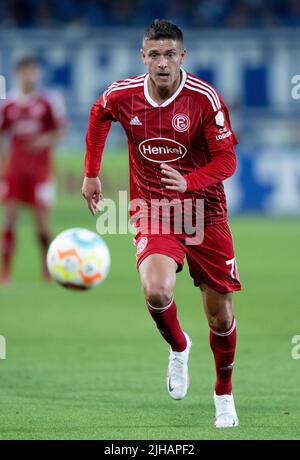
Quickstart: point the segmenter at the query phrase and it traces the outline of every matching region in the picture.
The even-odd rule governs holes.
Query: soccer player
[[[215,427],[236,427],[238,423],[231,382],[236,344],[236,325],[232,303],[232,292],[241,288],[237,272],[232,237],[227,221],[226,201],[222,181],[234,173],[236,166],[234,147],[237,141],[231,128],[227,109],[217,91],[209,84],[185,71],[182,66],[186,53],[183,43],[183,32],[172,22],[156,19],[144,33],[141,56],[148,72],[144,75],[129,78],[112,83],[91,108],[86,141],[85,174],[82,189],[82,193],[92,213],[96,212],[97,204],[102,197],[101,183],[98,175],[104,146],[112,121],[119,121],[125,130],[129,143],[130,188],[131,200],[139,199],[151,207],[155,200],[192,200],[194,213],[196,200],[204,200],[204,240],[198,244],[189,244],[186,233],[150,231],[137,223],[137,234],[135,238],[137,249],[137,264],[149,311],[160,333],[170,346],[170,352],[167,376],[167,389],[173,399],[182,399],[186,395],[189,383],[188,359],[192,343],[190,336],[182,330],[177,317],[177,309],[173,294],[176,281],[176,273],[182,270],[185,255],[194,285],[200,288],[210,331],[210,345],[214,356],[216,371],[216,381],[214,391]],[[137,217],[132,209],[132,218]]]
[[[46,264],[46,254],[50,239],[50,230],[48,221],[49,211],[53,203],[54,195],[54,174],[52,161],[53,149],[64,133],[66,121],[65,108],[61,98],[57,93],[40,88],[40,76],[41,70],[38,61],[32,57],[23,57],[16,65],[16,78],[18,87],[10,93],[5,101],[0,106],[0,155],[5,158],[5,166],[0,172],[0,198],[4,203],[4,220],[2,232],[1,250],[2,262],[0,277],[0,283],[4,284],[10,281],[12,260],[15,246],[15,236],[18,213],[21,205],[28,205],[32,213],[39,243],[42,251],[42,273],[45,280],[49,279]],[[8,155],[5,155],[6,148],[5,137],[9,139]]]

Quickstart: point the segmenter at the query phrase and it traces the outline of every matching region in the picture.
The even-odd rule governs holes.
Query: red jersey
[[[87,149],[84,174],[88,177],[97,177],[99,170],[104,144],[112,121],[119,121],[125,130],[128,139],[130,172],[130,200],[140,198],[150,204],[152,199],[204,199],[205,219],[206,226],[227,221],[226,201],[222,181],[234,173],[236,164],[233,146],[238,142],[231,128],[228,111],[217,91],[209,84],[181,69],[181,83],[177,90],[170,98],[160,105],[151,98],[148,91],[148,74],[130,78],[113,83],[101,96],[91,109],[87,138]],[[187,192],[181,193],[168,190],[162,182],[161,163],[167,163],[184,175],[187,181]]]
[[[10,136],[10,155],[8,163],[8,172],[30,174],[41,177],[49,175],[51,171],[51,149],[47,148],[43,149],[38,149],[30,147],[39,134],[52,131],[64,126],[66,122],[66,114],[64,105],[62,99],[56,92],[48,91],[33,92],[28,94],[24,94],[19,91],[12,91],[8,96],[4,103],[0,105],[0,132],[7,132]]]

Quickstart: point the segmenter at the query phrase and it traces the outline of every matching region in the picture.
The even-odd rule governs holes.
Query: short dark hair
[[[17,71],[25,67],[33,66],[38,67],[39,65],[39,59],[33,56],[25,56],[18,60],[16,64],[16,69]]]
[[[155,19],[145,31],[143,37],[143,41],[147,40],[171,39],[181,41],[183,44],[183,34],[181,30],[177,25],[172,22],[168,20]]]

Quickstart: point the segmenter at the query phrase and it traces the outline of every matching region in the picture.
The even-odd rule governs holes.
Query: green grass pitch
[[[182,401],[174,401],[168,396],[165,384],[168,349],[158,333],[146,309],[135,265],[135,253],[130,236],[105,236],[113,257],[110,276],[103,285],[89,292],[70,292],[54,284],[45,284],[40,281],[38,250],[29,214],[23,213],[19,224],[18,250],[15,262],[13,284],[0,289],[0,334],[6,337],[8,359],[0,361],[0,439],[174,439],[300,439],[300,416],[299,393],[300,360],[292,360],[292,336],[300,334],[299,309],[300,286],[298,261],[296,255],[299,245],[299,225],[297,221],[259,218],[230,219],[244,291],[235,295],[235,310],[238,327],[238,344],[233,384],[240,425],[237,429],[216,430],[213,426],[213,403],[214,365],[208,342],[208,330],[198,290],[194,287],[186,269],[178,276],[176,295],[181,323],[194,339],[190,362],[191,385],[188,396]],[[59,202],[53,217],[55,232],[80,225],[95,231],[95,221],[86,209],[79,190],[82,160],[74,154],[58,161],[61,192]],[[116,185],[127,186],[127,156],[106,155],[104,162],[104,181],[110,194]]]

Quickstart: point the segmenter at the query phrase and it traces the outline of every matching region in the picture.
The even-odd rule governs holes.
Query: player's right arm
[[[6,132],[9,130],[10,126],[10,122],[7,116],[6,105],[7,104],[1,104],[0,107],[0,178],[3,177],[5,167],[9,153],[7,146],[7,142],[5,142],[5,138],[4,137]]]
[[[97,208],[98,203],[103,199],[102,192],[101,182],[98,176],[94,178],[85,176],[83,181],[82,188],[82,194],[85,199],[86,199],[88,207],[94,216],[96,214]]]
[[[4,160],[5,156],[4,141],[3,136],[0,131],[0,180],[3,175],[4,167]]]
[[[82,196],[86,199],[88,207],[94,216],[96,212],[98,203],[102,198],[101,182],[98,176],[100,169],[102,156],[106,140],[111,126],[111,122],[116,120],[111,103],[107,98],[107,90],[97,101],[92,107],[90,113],[86,138],[86,150],[84,172],[85,176],[83,181],[82,190]]]

